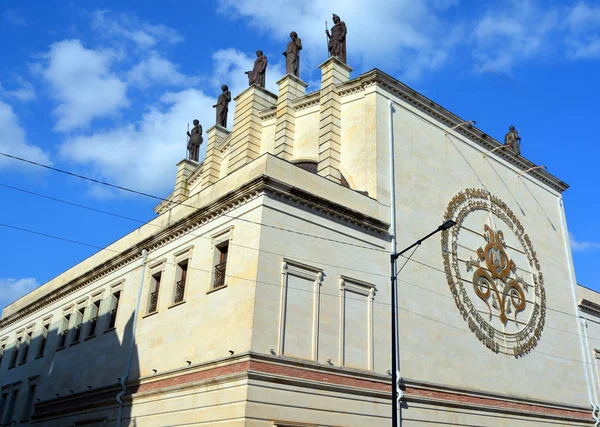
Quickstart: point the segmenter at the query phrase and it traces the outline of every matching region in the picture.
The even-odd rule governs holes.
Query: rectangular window
[[[21,351],[21,357],[19,363],[19,364],[23,364],[26,363],[29,349],[33,333],[33,330],[28,330],[30,331],[27,331],[23,338],[23,341]]]
[[[214,274],[213,288],[217,288],[225,285],[226,273],[227,262],[228,254],[228,246],[229,240],[216,245],[216,250],[217,250],[215,259]]]
[[[6,340],[1,343],[0,344],[0,367],[1,367],[4,356],[6,349]]]
[[[16,339],[12,354],[11,355],[11,359],[9,364],[9,368],[14,368],[16,365],[18,355],[21,343],[22,337],[23,336],[20,336]]]
[[[51,321],[47,320],[43,322],[42,329],[40,335],[40,343],[38,349],[37,356],[35,357],[40,357],[44,354],[47,342],[50,326],[50,322]]]
[[[121,294],[121,290],[117,290],[112,293],[111,297],[111,302],[109,314],[109,318],[108,329],[112,329],[116,327],[116,323],[118,310],[120,301]]]
[[[98,319],[98,314],[100,309],[100,305],[101,299],[96,299],[98,300],[93,301],[90,307],[90,320],[89,318],[90,325],[89,327],[87,336],[88,338],[94,336],[96,332],[96,328]]]
[[[63,317],[59,334],[59,339],[57,348],[64,348],[66,343],[68,333],[69,329],[69,324],[71,316],[70,312],[69,314],[65,314]]]
[[[6,425],[8,425],[12,424],[12,420],[13,414],[14,409],[18,395],[18,389],[13,389],[10,395],[9,400],[7,404],[6,411],[5,411],[3,423]]]
[[[7,388],[3,389],[1,394],[0,397],[0,424],[3,424],[3,420],[4,412],[8,402],[9,391]]]
[[[34,401],[33,401],[35,394],[36,384],[30,384],[28,390],[27,399],[24,407],[23,405],[21,422],[27,422],[30,418],[33,413],[33,405]]]
[[[161,281],[162,275],[162,270],[151,275],[150,293],[149,297],[148,308],[147,312],[148,314],[156,312],[158,307],[158,301]]]
[[[79,342],[81,338],[81,332],[83,324],[83,321],[85,313],[85,307],[80,307],[75,313],[75,329],[72,344],[75,344]]]
[[[176,283],[173,303],[178,303],[183,301],[185,296],[185,291],[187,275],[188,267],[188,259],[177,263],[176,279],[177,279]]]

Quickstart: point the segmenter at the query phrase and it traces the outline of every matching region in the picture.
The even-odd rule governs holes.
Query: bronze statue
[[[202,134],[202,127],[197,119],[194,119],[193,122],[194,126],[192,130],[187,132],[189,139],[187,147],[189,154],[189,159],[198,162],[199,160],[199,148],[203,141]]]
[[[521,139],[519,136],[517,131],[514,126],[509,126],[509,132],[505,136],[504,141],[504,145],[509,147],[515,154],[520,155],[521,153],[520,143]]]
[[[344,63],[347,63],[346,58],[346,39],[347,29],[345,23],[341,21],[338,15],[333,14],[333,19],[334,25],[332,28],[331,35],[326,28],[326,34],[328,38],[328,48],[330,56],[334,56]]]
[[[222,94],[218,98],[217,104],[213,105],[213,108],[216,108],[216,124],[220,126],[225,128],[227,125],[228,105],[231,100],[231,93],[228,89],[228,85],[224,85],[220,88],[222,89]]]
[[[282,53],[286,58],[286,73],[299,77],[299,59],[300,61],[299,53],[302,48],[301,40],[298,36],[296,32],[292,31],[290,34],[291,41],[288,43],[286,51]]]
[[[256,53],[257,59],[255,60],[253,70],[245,72],[248,76],[249,82],[249,86],[255,84],[263,88],[265,87],[265,80],[267,64],[267,57],[263,55],[263,51],[259,50]]]

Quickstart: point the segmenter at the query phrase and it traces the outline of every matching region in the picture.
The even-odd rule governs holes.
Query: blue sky
[[[176,162],[185,156],[185,126],[197,117],[207,130],[214,122],[213,103],[225,82],[236,96],[248,83],[243,71],[250,70],[255,50],[262,49],[268,57],[267,87],[276,93],[275,81],[284,74],[283,55],[289,32],[295,29],[303,41],[301,78],[318,89],[319,65],[327,56],[323,25],[334,11],[348,26],[348,61],[356,76],[377,66],[463,118],[476,120],[478,128],[500,140],[512,123],[521,133],[523,154],[572,186],[564,195],[578,282],[600,291],[600,277],[594,272],[600,256],[600,228],[594,225],[600,206],[594,178],[600,153],[596,127],[600,85],[597,80],[600,62],[600,2],[541,1],[389,0],[380,1],[344,0],[290,2],[277,0],[145,1],[27,2],[3,2],[0,11],[0,38],[3,42],[0,69],[0,150],[106,181],[166,197],[173,188]],[[19,192],[11,186],[145,221],[152,219],[155,200],[116,192],[97,185],[0,157],[0,223],[51,234],[103,247],[140,225],[136,222],[105,215]],[[0,226],[0,307],[7,304],[94,253],[94,248],[58,241]]]

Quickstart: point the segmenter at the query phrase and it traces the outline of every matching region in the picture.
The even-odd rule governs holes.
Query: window
[[[36,385],[38,376],[32,380],[30,380],[28,390],[26,403],[23,407],[21,417],[21,422],[27,422],[30,418],[33,413],[33,407]]]
[[[97,300],[93,301],[90,307],[90,320],[89,318],[90,325],[88,331],[87,338],[95,336],[98,318],[98,314],[100,309],[100,304],[101,300],[99,297]]]
[[[30,344],[32,339],[33,331],[31,328],[30,330],[28,330],[24,336],[22,341],[21,356],[19,363],[19,364],[23,364],[26,363]]]
[[[75,344],[79,342],[81,337],[81,332],[83,324],[83,321],[85,313],[85,307],[80,307],[75,313],[75,330],[72,342],[71,344]]]
[[[71,316],[71,314],[69,313],[65,313],[63,317],[59,334],[58,349],[64,348],[65,346],[68,333],[69,329],[69,324]]]
[[[6,387],[2,389],[2,391],[0,395],[0,424],[2,424],[3,419],[4,411],[7,405],[9,393],[10,391],[10,386],[6,386]]]
[[[0,368],[1,366],[5,351],[6,351],[6,340],[3,340],[0,344]]]
[[[37,356],[35,357],[40,357],[44,354],[47,342],[49,332],[50,324],[50,320],[48,319],[49,320],[44,320],[42,327],[42,329],[40,335],[40,344],[38,350]]]
[[[188,265],[189,260],[185,259],[184,261],[177,263],[176,270],[176,280],[174,296],[173,303],[178,303],[184,301],[185,293],[186,281],[187,277]]]
[[[216,250],[217,250],[215,259],[214,274],[213,288],[225,286],[226,272],[228,253],[229,240],[216,245]]]
[[[10,425],[12,422],[13,413],[19,389],[14,387],[13,387],[9,396],[5,411],[4,416],[2,421],[4,425]]]
[[[158,300],[159,294],[162,275],[162,270],[151,275],[150,292],[148,304],[148,308],[147,312],[148,314],[156,312],[158,307]]]
[[[13,349],[13,351],[11,355],[11,359],[9,364],[9,368],[13,368],[16,366],[17,358],[21,343],[22,337],[23,336],[18,336],[16,339],[15,345]]]
[[[120,289],[113,292],[111,296],[111,301],[109,314],[109,318],[108,329],[113,329],[116,327],[116,323],[118,310],[121,294],[121,290]]]

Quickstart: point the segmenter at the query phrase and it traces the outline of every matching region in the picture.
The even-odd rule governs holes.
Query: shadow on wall
[[[60,426],[84,426],[88,427],[116,425],[119,406],[117,396],[123,389],[120,380],[127,374],[127,359],[131,359],[128,383],[139,378],[139,360],[137,346],[133,338],[133,311],[128,319],[113,308],[115,293],[102,302],[112,309],[100,316],[93,316],[84,310],[96,310],[90,304],[80,311],[71,311],[69,315],[49,323],[42,322],[42,332],[36,324],[35,336],[30,341],[27,330],[22,336],[21,346],[17,347],[14,340],[11,348],[6,350],[0,366],[0,385],[3,389],[0,404],[0,425],[9,425],[17,423],[21,425]],[[129,412],[123,411],[122,427],[128,425]],[[123,400],[127,406],[127,393]],[[89,317],[82,323],[83,316]]]

